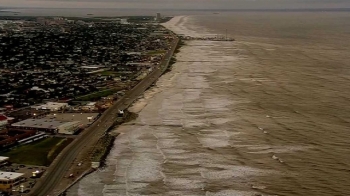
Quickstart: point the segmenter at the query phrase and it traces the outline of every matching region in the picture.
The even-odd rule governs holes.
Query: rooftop
[[[88,69],[96,69],[105,68],[106,66],[97,65],[94,65],[90,66],[82,66],[79,68]]]
[[[23,173],[7,172],[0,171],[0,180],[4,181],[9,180],[13,180],[18,178],[24,175]]]
[[[0,156],[0,162],[1,162],[5,161],[9,159],[9,157]]]
[[[9,119],[4,115],[0,114],[0,121],[4,121]]]
[[[99,113],[57,113],[53,114],[50,114],[43,118],[54,119],[60,121],[78,121],[85,126],[93,122],[92,119],[95,119],[98,114]]]
[[[30,118],[33,118],[33,116],[39,116],[48,113],[48,111],[38,110],[31,108],[26,108],[22,109],[9,112],[8,115],[10,117],[12,117],[18,120],[19,121]]]
[[[25,127],[38,128],[51,129],[55,129],[65,124],[70,123],[71,122],[65,121],[59,121],[54,119],[50,119],[45,118],[41,119],[29,119],[12,124],[12,126],[17,127]]]
[[[31,106],[31,108],[42,109],[56,109],[56,110],[62,107],[64,107],[68,105],[67,103],[50,102],[49,102],[46,103],[41,105],[35,106]]]
[[[48,102],[46,103],[40,106],[42,106],[42,107],[46,106],[50,107],[53,106],[51,107],[60,106],[58,107],[62,106],[66,106],[67,104],[68,103],[64,103],[52,102]]]

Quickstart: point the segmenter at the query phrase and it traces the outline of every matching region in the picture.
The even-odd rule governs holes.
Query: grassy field
[[[119,72],[107,70],[105,71],[103,71],[96,74],[101,74],[103,76],[114,76],[121,75],[117,73]]]
[[[106,89],[108,90],[104,90],[93,93],[86,95],[80,97],[75,100],[79,101],[95,101],[103,97],[105,97],[113,94],[119,91],[121,89]]]
[[[21,164],[31,165],[44,166],[49,166],[62,149],[67,146],[73,139],[57,138],[47,138],[42,140],[38,141],[25,145],[14,148],[2,155],[10,157],[11,162]]]
[[[163,54],[167,51],[161,50],[156,50],[154,51],[150,51],[145,54],[149,55],[154,55]]]

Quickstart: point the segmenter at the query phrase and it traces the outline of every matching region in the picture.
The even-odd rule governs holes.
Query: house
[[[8,164],[9,162],[9,157],[0,156],[0,166],[3,166]]]
[[[42,105],[36,106],[32,106],[32,108],[35,108],[37,110],[44,110],[57,111],[65,109],[65,108],[69,106],[68,105],[67,103],[51,102],[47,102],[47,103]]]
[[[8,172],[0,171],[0,191],[7,192],[12,192],[12,188],[20,183],[24,180],[24,174],[22,173]]]
[[[1,114],[0,115],[0,128],[6,126],[8,123],[8,119],[5,115]]]
[[[53,134],[73,134],[77,131],[82,127],[82,123],[79,121],[61,121],[53,119],[47,119],[44,118],[40,119],[26,119],[26,120],[15,123],[13,123],[9,129],[14,130],[33,130],[42,131]]]
[[[82,110],[95,110],[96,108],[96,102],[91,102],[81,107]]]

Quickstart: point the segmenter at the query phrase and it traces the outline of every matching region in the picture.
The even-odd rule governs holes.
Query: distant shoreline
[[[271,12],[300,12],[307,11],[305,12],[320,11],[337,11],[335,12],[343,11],[350,12],[350,7],[348,8],[290,8],[268,9],[152,9],[130,8],[67,8],[61,7],[63,8],[43,7],[4,7],[0,7],[0,11],[5,10],[12,10],[25,9],[29,10],[38,9],[36,10],[45,9],[49,9],[54,10],[65,9],[73,10],[71,9],[78,10],[111,10],[128,11],[141,10],[156,11],[160,12],[165,11],[163,12],[170,11],[195,11],[216,12],[252,12],[250,11],[257,12],[266,12],[264,11]]]
[[[310,12],[318,13],[321,12],[338,12],[345,13],[350,12],[350,8],[330,8],[308,9],[149,9],[127,8],[24,8],[26,7],[18,8],[8,8],[2,7],[0,10],[0,16],[12,16],[12,14],[18,14],[18,16],[80,16],[98,16],[105,17],[128,16],[136,16],[143,15],[152,16],[159,12],[163,15],[174,16],[184,15],[213,14],[238,13],[250,13],[248,12],[271,13],[271,12],[278,13],[283,12],[287,13]]]
[[[21,12],[17,12],[8,10],[0,10],[0,13],[19,13]]]

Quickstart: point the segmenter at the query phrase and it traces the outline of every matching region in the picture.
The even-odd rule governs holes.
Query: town
[[[152,17],[146,18],[118,19],[109,20],[92,18],[74,19],[58,17],[44,18],[4,19],[0,20],[0,86],[0,160],[0,190],[3,194],[16,195],[22,195],[30,192],[37,180],[49,167],[51,163],[61,151],[101,117],[103,112],[121,99],[127,92],[138,84],[154,71],[164,69],[161,64],[165,59],[169,64],[169,58],[164,59],[171,49],[176,36],[158,24],[161,14],[157,14],[155,21]],[[122,110],[117,114],[120,120],[125,116]]]

